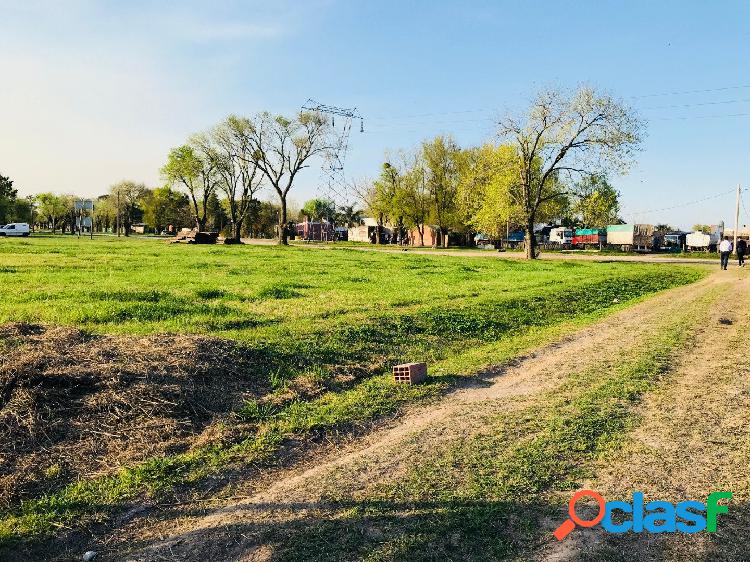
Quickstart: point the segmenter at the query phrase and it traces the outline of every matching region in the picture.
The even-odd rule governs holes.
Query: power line
[[[628,96],[629,99],[639,99],[651,97],[657,97],[675,95],[686,95],[700,93],[707,93],[731,90],[750,88],[750,85],[737,85],[733,86],[729,86],[706,89],[688,90],[667,92],[648,94]]]
[[[467,109],[409,114],[371,117],[370,119],[381,121],[388,121],[412,119],[449,115],[457,115],[475,113],[483,113],[498,112],[497,108],[485,108]],[[626,96],[626,99],[644,99],[646,98],[719,92],[743,89],[749,89],[750,85],[734,85],[721,87],[645,94],[638,95]],[[690,104],[677,104],[662,106],[642,108],[644,110],[663,109],[685,107],[696,107],[700,106],[750,102],[750,99],[737,99],[722,101],[702,102]],[[726,117],[745,116],[745,114],[734,114],[723,116],[709,116],[712,117]]]
[[[632,215],[642,215],[649,214],[671,210],[688,206],[707,201],[731,194],[735,193],[736,187],[728,191],[712,195],[696,200],[677,204],[672,206],[644,211],[633,211]]]

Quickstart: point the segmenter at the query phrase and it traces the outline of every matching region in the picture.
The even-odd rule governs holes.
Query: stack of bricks
[[[425,380],[427,376],[427,368],[426,363],[406,363],[408,364],[395,365],[392,370],[395,382],[402,382],[410,384],[416,384]]]

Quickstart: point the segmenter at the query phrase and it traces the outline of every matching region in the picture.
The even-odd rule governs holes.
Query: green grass
[[[256,359],[256,376],[267,379],[279,395],[298,377],[321,379],[326,390],[322,395],[270,403],[248,403],[235,415],[254,428],[232,443],[213,443],[171,457],[150,459],[106,477],[80,480],[0,514],[0,542],[50,534],[61,524],[78,524],[105,517],[124,502],[143,494],[158,495],[172,492],[232,464],[261,464],[272,460],[284,442],[327,432],[350,431],[399,412],[406,404],[439,396],[460,375],[470,374],[487,365],[500,363],[529,348],[658,291],[698,280],[706,270],[693,267],[619,263],[541,262],[418,255],[269,246],[201,246],[167,245],[160,241],[101,238],[93,241],[60,236],[0,241],[0,322],[21,321],[78,326],[91,332],[136,335],[168,332],[206,334],[239,340]],[[431,365],[429,383],[415,387],[397,386],[385,374],[392,363],[424,359]],[[348,384],[331,383],[342,372],[350,375]]]
[[[539,534],[551,532],[542,528],[541,521],[563,519],[568,495],[594,474],[596,464],[618,449],[639,420],[635,407],[645,394],[657,387],[692,334],[700,310],[693,309],[668,320],[655,337],[604,361],[596,368],[575,374],[555,389],[541,394],[520,408],[500,408],[502,413],[487,416],[482,431],[448,441],[443,447],[432,447],[428,456],[414,459],[415,465],[402,476],[355,497],[345,491],[328,498],[314,517],[304,521],[287,523],[283,528],[267,527],[263,541],[282,544],[277,550],[278,560],[466,560],[524,560],[538,549]],[[704,311],[720,295],[716,289],[705,296],[696,308]]]

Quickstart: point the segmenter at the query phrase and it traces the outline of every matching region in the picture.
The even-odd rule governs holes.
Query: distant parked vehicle
[[[687,234],[686,239],[686,245],[688,250],[709,252],[715,251],[721,239],[721,232],[715,230],[714,232],[708,233],[697,231]]]
[[[572,242],[573,238],[573,230],[569,228],[563,227],[556,227],[549,230],[549,243],[553,244],[557,244],[565,246],[569,246]]]
[[[587,249],[590,248],[600,248],[607,242],[607,236],[606,229],[592,228],[594,229],[576,229],[572,240],[572,244],[574,247]]]
[[[663,238],[663,234],[654,230],[653,225],[645,224],[620,224],[620,225],[607,225],[607,246],[621,249],[622,251],[641,250],[653,251],[661,247]]]
[[[30,227],[28,223],[10,223],[0,227],[0,236],[30,236]]]

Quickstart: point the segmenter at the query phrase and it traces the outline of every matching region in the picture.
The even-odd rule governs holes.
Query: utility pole
[[[739,220],[740,198],[740,183],[737,184],[736,197],[735,220],[735,224],[733,245],[733,249],[736,255],[737,240],[738,236]]]

